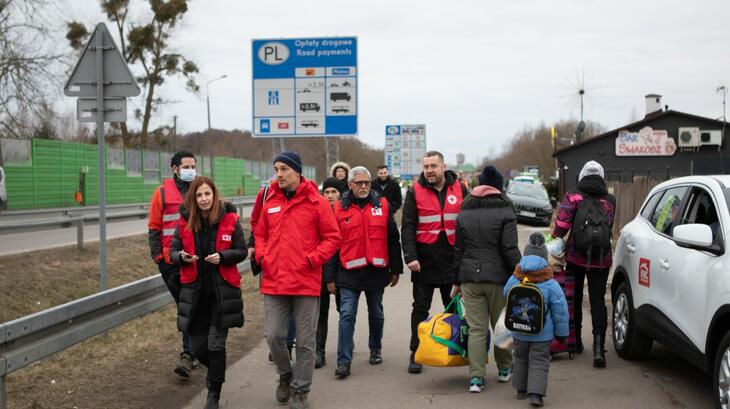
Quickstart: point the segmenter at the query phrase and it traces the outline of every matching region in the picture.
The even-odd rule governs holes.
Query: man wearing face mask
[[[178,302],[180,287],[180,268],[172,264],[170,257],[170,249],[175,230],[180,216],[178,211],[190,184],[196,176],[196,160],[194,155],[187,151],[179,151],[172,157],[171,162],[173,177],[164,180],[162,185],[155,190],[151,199],[148,226],[148,239],[152,258],[157,264],[161,275],[176,303]],[[192,369],[197,366],[197,362],[192,355],[188,335],[183,333],[183,348],[179,361],[174,370],[180,376],[186,378],[190,377]]]

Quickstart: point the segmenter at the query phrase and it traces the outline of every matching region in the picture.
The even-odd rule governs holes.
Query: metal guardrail
[[[153,276],[80,299],[43,311],[0,324],[0,409],[6,409],[7,404],[6,387],[6,375],[99,334],[103,333],[134,319],[155,311],[174,302],[160,275]],[[248,259],[237,266],[241,273],[250,271],[250,264]]]

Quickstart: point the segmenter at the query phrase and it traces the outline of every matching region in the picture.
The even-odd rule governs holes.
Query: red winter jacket
[[[339,247],[341,239],[339,228],[330,205],[319,193],[315,184],[303,178],[292,199],[288,200],[276,182],[271,184],[255,229],[255,252],[257,260],[262,267],[261,293],[267,295],[286,295],[319,297],[322,283],[322,266],[335,252]]]

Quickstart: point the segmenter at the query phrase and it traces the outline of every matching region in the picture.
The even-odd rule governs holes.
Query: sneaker
[[[497,378],[499,382],[501,382],[505,383],[510,381],[512,377],[512,369],[510,368],[500,368],[498,374]]]
[[[310,407],[307,401],[307,393],[295,392],[292,397],[292,401],[290,407],[292,409],[307,409]]]
[[[414,358],[415,356],[415,352],[412,352],[410,356],[409,364],[408,369],[408,373],[414,374],[418,374],[422,372],[422,365],[415,362]]]
[[[382,363],[383,361],[382,357],[381,352],[380,350],[371,350],[370,352],[370,356],[369,361],[370,365],[377,365]]]
[[[276,391],[276,397],[277,401],[281,403],[285,403],[289,401],[292,396],[292,392],[290,384],[293,377],[293,373],[289,373],[284,375],[280,375],[280,377]]]
[[[325,355],[324,351],[317,351],[316,353],[315,362],[315,366],[314,364],[315,369],[317,369],[321,368],[326,365],[326,362]]]
[[[336,370],[335,371],[335,375],[337,379],[343,379],[349,376],[351,373],[350,365],[348,364],[338,364],[338,366]]]
[[[192,365],[192,369],[194,369],[194,370],[199,368],[201,364],[199,360],[197,358],[193,358]]]
[[[541,407],[544,405],[542,396],[537,394],[529,394],[529,402],[532,406],[537,407]]]
[[[469,388],[469,392],[474,393],[480,393],[484,390],[485,381],[483,377],[472,377],[470,381]]]
[[[527,399],[527,392],[523,390],[518,390],[516,395],[516,399],[520,400],[524,400]]]
[[[189,378],[191,376],[193,359],[191,355],[183,352],[180,356],[180,359],[174,371],[176,373],[180,376],[185,378]]]

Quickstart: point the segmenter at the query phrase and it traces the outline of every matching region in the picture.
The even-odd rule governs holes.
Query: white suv
[[[613,302],[613,341],[616,352],[623,358],[638,359],[649,355],[653,339],[672,349],[693,364],[712,374],[715,394],[714,401],[717,408],[730,408],[730,253],[726,250],[730,232],[730,175],[716,176],[690,176],[667,181],[652,189],[635,219],[623,228],[617,245],[611,289]]]

